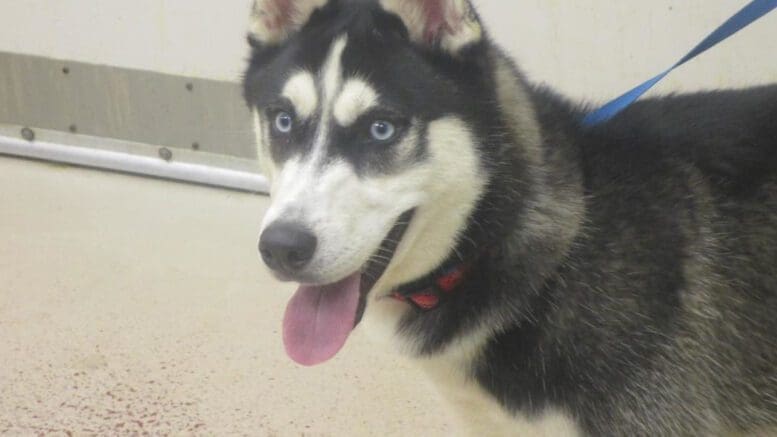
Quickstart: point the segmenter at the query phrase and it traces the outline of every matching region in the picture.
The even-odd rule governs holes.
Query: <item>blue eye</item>
[[[292,116],[288,113],[284,112],[277,113],[275,120],[275,127],[278,132],[286,134],[286,133],[290,133],[293,127],[294,121]]]
[[[392,139],[396,133],[396,129],[394,125],[387,121],[376,121],[371,125],[370,132],[371,136],[375,139],[379,141],[386,141]]]

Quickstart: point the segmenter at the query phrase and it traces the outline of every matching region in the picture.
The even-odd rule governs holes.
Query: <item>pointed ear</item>
[[[299,30],[306,24],[314,12],[327,4],[329,0],[254,0],[251,13],[250,38],[256,42],[269,45],[278,44],[287,39],[290,35]]]
[[[411,38],[414,42],[428,46],[436,47],[455,55],[465,47],[479,42],[484,38],[481,23],[469,0],[381,0],[381,4],[386,11],[394,13],[401,18],[408,30]]]

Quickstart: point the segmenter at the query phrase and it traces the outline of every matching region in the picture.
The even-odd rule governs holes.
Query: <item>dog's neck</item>
[[[498,89],[497,98],[504,124],[488,137],[509,139],[500,144],[489,144],[489,150],[497,150],[497,155],[487,160],[498,163],[492,171],[492,182],[473,221],[480,221],[480,233],[469,230],[468,240],[478,241],[478,247],[490,247],[501,253],[493,260],[498,265],[501,260],[519,261],[520,266],[503,266],[508,274],[519,275],[524,290],[537,290],[560,265],[581,231],[585,215],[583,179],[580,152],[572,142],[570,131],[580,128],[577,113],[561,99],[556,100],[558,107],[546,108],[535,106],[534,93],[543,91],[536,91],[502,53],[495,50],[491,54],[495,81]],[[549,124],[544,118],[548,111],[553,112],[557,124]],[[559,117],[559,112],[566,113],[569,117]]]
[[[423,312],[435,310],[448,299],[454,299],[462,283],[467,280],[469,275],[481,257],[485,257],[490,252],[488,248],[484,248],[479,256],[469,260],[462,261],[452,264],[453,260],[420,279],[396,288],[392,294],[394,299],[412,305],[419,311]]]

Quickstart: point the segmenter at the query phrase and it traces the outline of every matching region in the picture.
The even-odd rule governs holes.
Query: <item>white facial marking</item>
[[[421,141],[421,137],[420,133],[421,129],[417,124],[417,120],[414,120],[410,127],[401,140],[394,146],[396,151],[397,162],[412,162],[416,157],[419,141]]]
[[[313,75],[306,71],[300,71],[293,75],[284,86],[282,93],[293,105],[298,116],[304,119],[310,118],[314,113],[318,105],[318,93]]]
[[[347,44],[347,36],[341,36],[336,39],[332,45],[330,52],[324,64],[320,74],[323,84],[322,113],[315,139],[313,145],[313,149],[311,160],[318,161],[323,161],[326,154],[325,148],[328,141],[329,127],[332,117],[332,103],[341,85],[343,73],[342,70],[342,55]]]
[[[353,124],[364,113],[378,104],[378,96],[374,88],[364,81],[359,79],[350,79],[344,86],[342,91],[334,104],[334,116],[339,125],[347,127]]]
[[[324,64],[321,74],[323,79],[324,99],[325,103],[327,103],[326,107],[330,107],[333,99],[342,82],[343,71],[342,70],[342,55],[347,44],[347,36],[339,36],[333,43],[327,59]]]

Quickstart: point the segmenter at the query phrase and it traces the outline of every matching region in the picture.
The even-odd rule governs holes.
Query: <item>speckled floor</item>
[[[440,402],[421,374],[394,356],[376,349],[357,331],[337,359],[321,368],[297,368],[284,354],[279,333],[282,313],[292,287],[275,283],[262,268],[255,248],[259,220],[268,201],[263,197],[156,180],[0,157],[0,435],[117,435],[132,434],[292,436],[307,435],[357,436],[448,435],[453,429]]]

